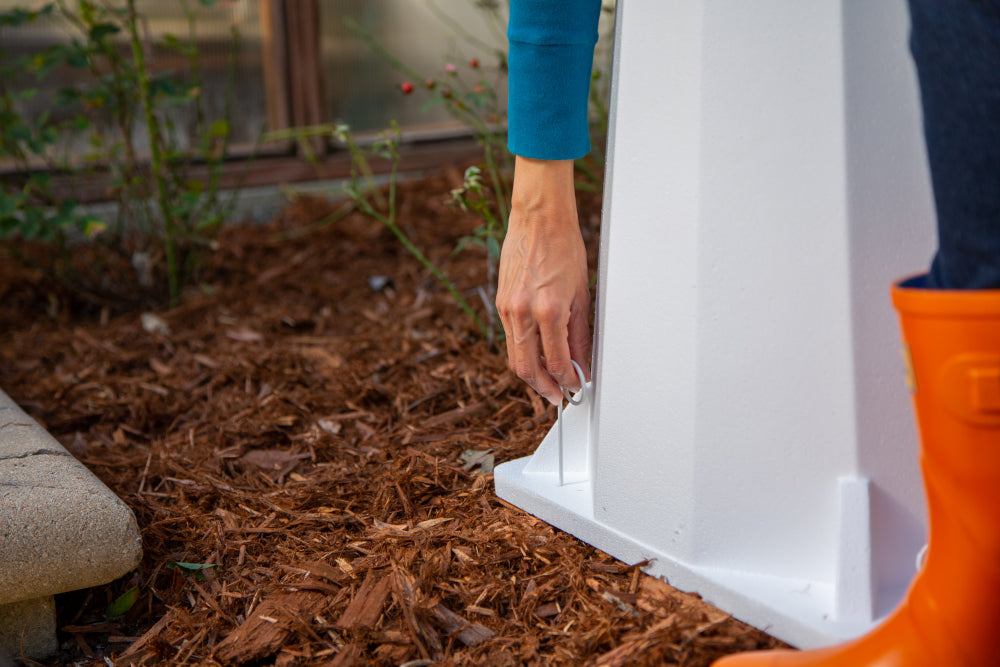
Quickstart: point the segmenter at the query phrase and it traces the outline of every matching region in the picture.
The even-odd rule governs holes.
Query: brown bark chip
[[[273,595],[263,600],[245,621],[218,644],[214,652],[214,657],[223,664],[243,664],[273,655],[282,647],[297,625],[310,621],[323,610],[328,599],[326,595],[313,591],[300,591],[291,593]]]
[[[362,649],[355,645],[346,645],[337,653],[336,657],[327,663],[326,667],[352,667],[366,663],[362,658]]]
[[[364,581],[335,625],[341,629],[347,630],[359,627],[373,627],[381,615],[390,591],[390,575],[369,571]]]
[[[496,636],[494,632],[477,622],[470,623],[441,604],[432,607],[432,613],[435,620],[448,635],[454,636],[466,646],[477,646]]]

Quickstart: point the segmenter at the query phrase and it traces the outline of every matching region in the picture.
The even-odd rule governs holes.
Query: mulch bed
[[[167,328],[143,328],[139,312],[72,315],[71,298],[0,250],[0,385],[134,509],[142,531],[145,555],[138,571],[110,585],[57,597],[63,654],[52,664],[118,664],[335,665],[707,665],[724,653],[777,645],[775,640],[499,500],[493,493],[490,454],[498,463],[530,454],[552,424],[556,413],[507,371],[503,354],[481,338],[448,296],[381,226],[356,213],[293,239],[336,208],[322,199],[299,199],[268,226],[227,228],[203,268],[203,285],[173,310],[156,312]],[[452,254],[457,238],[475,228],[477,221],[450,210],[446,194],[462,180],[458,168],[403,186],[400,219],[422,249],[471,294],[484,280],[484,257],[478,248]],[[592,255],[596,256],[600,196],[580,195],[581,216]],[[134,586],[139,598],[123,616],[108,617],[108,604]],[[205,565],[197,571],[176,563]]]

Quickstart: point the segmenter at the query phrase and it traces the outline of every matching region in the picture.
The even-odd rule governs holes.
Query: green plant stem
[[[594,110],[598,117],[598,122],[601,126],[605,126],[608,124],[609,116],[608,110],[596,85],[592,85],[591,89],[590,100]]]
[[[117,222],[114,227],[118,234],[124,229],[128,201],[135,197],[140,170],[138,157],[135,149],[133,131],[133,103],[132,76],[127,63],[114,45],[109,45],[105,37],[95,41],[90,39],[90,30],[93,26],[93,15],[85,20],[78,15],[79,5],[69,6],[65,0],[59,0],[58,5],[61,16],[80,32],[83,44],[88,51],[87,68],[95,80],[100,82],[106,75],[114,102],[113,118],[121,137],[121,144],[126,157],[120,166],[123,186],[117,189],[116,200],[118,205]],[[97,56],[103,56],[107,65],[103,69]]]
[[[509,193],[506,180],[497,164],[494,153],[495,147],[500,146],[501,155],[506,151],[499,133],[489,126],[471,110],[456,108],[452,113],[472,129],[484,151],[484,157],[490,177],[498,210],[503,224],[503,231],[506,232],[506,223],[509,217],[507,206],[509,199]]]
[[[592,184],[600,184],[600,179],[597,173],[587,164],[585,160],[581,158],[574,162],[574,169],[583,174],[588,181]],[[579,181],[577,181],[577,189],[582,189]],[[596,191],[596,185],[595,187],[587,190],[588,191]]]
[[[353,200],[344,203],[336,210],[317,221],[304,226],[276,233],[268,237],[268,241],[288,241],[302,238],[326,228],[344,218],[352,212],[356,210],[356,205]]]
[[[379,221],[389,229],[403,245],[448,291],[462,310],[469,316],[484,337],[489,337],[489,331],[478,316],[458,290],[452,281],[417,248],[399,226],[386,215],[375,209],[365,199],[359,199],[357,203],[362,211]]]
[[[163,171],[164,165],[151,96],[149,74],[145,64],[143,51],[138,31],[138,21],[135,9],[135,0],[127,0],[127,23],[138,82],[138,90],[141,101],[150,141],[152,175],[156,184],[159,207],[164,218],[165,248],[167,266],[169,297],[171,305],[175,305],[179,298],[179,280],[176,243],[177,229],[170,205],[167,184]]]
[[[492,145],[488,144],[484,146],[485,159],[490,175],[490,179],[493,186],[494,194],[499,212],[499,218],[501,222],[501,230],[505,235],[509,216],[509,212],[507,206],[507,202],[509,198],[509,194],[506,187],[506,179],[503,178],[494,158]]]
[[[395,136],[389,142],[391,165],[389,184],[388,214],[383,213],[374,208],[361,192],[355,191],[357,203],[363,211],[380,222],[390,230],[410,253],[447,289],[461,309],[469,316],[484,337],[489,338],[490,332],[448,276],[429,260],[398,225],[396,221],[396,187],[398,179],[399,154],[398,147],[400,132],[398,126],[394,126]],[[352,138],[348,137],[348,144],[353,156],[363,159]]]
[[[385,205],[385,200],[377,186],[374,173],[368,161],[355,143],[352,136],[348,135],[347,140],[348,148],[352,156],[353,163],[361,173],[364,180],[365,191],[371,192],[376,201],[379,206]],[[390,188],[394,191],[395,179],[394,174],[390,182]],[[398,163],[398,155],[393,164],[393,175]],[[390,210],[394,210],[394,202],[390,201]]]

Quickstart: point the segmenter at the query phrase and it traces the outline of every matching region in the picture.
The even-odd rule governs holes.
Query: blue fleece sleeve
[[[509,49],[508,146],[514,154],[539,159],[574,159],[589,153],[588,97],[601,0],[511,0],[508,29]]]

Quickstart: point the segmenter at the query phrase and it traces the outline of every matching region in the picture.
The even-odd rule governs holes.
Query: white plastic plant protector
[[[925,512],[918,467],[916,434],[904,380],[898,329],[887,290],[893,280],[927,266],[933,250],[933,208],[920,125],[919,96],[907,45],[909,21],[904,1],[845,1],[619,0],[608,167],[602,233],[593,385],[563,413],[562,480],[556,427],[533,455],[496,468],[497,495],[626,562],[651,561],[647,570],[794,645],[811,648],[861,634],[893,608],[915,572],[915,559],[925,539]]]

